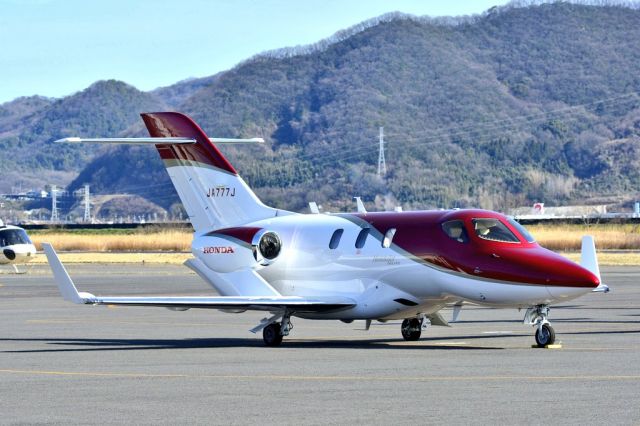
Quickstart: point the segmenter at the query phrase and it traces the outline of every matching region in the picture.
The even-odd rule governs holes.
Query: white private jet
[[[26,232],[21,228],[16,226],[6,225],[0,219],[0,264],[11,264],[16,273],[21,273],[16,265],[29,262],[35,257],[36,251],[35,247],[29,238]]]
[[[417,340],[426,324],[449,325],[439,312],[445,307],[453,305],[455,321],[464,303],[496,307],[526,309],[525,322],[534,326],[536,344],[542,347],[553,343],[556,335],[548,320],[549,305],[573,299],[593,291],[607,291],[608,287],[601,283],[593,239],[584,237],[581,266],[539,246],[521,225],[499,213],[482,210],[415,211],[367,213],[363,206],[353,214],[298,214],[269,207],[263,204],[216,147],[216,143],[239,142],[235,140],[210,138],[188,116],[173,112],[141,114],[152,138],[132,139],[91,139],[69,138],[61,142],[148,143],[156,146],[195,230],[192,246],[193,258],[185,263],[222,296],[216,297],[132,297],[100,296],[78,291],[50,244],[42,244],[63,298],[77,304],[100,305],[159,306],[179,311],[194,308],[218,309],[234,313],[255,310],[271,313],[250,331],[262,331],[265,345],[276,346],[291,331],[291,317],[342,321],[365,320],[368,329],[372,320],[402,320],[401,333],[405,340]]]

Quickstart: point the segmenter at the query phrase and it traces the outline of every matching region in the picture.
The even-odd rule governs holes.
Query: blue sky
[[[52,97],[61,97],[83,89],[97,80],[114,78],[131,84],[144,91],[167,85],[189,77],[204,77],[232,67],[239,62],[262,51],[289,46],[309,44],[332,35],[337,31],[388,12],[399,11],[420,16],[453,16],[478,14],[495,5],[506,4],[506,0],[281,0],[188,0],[178,1],[148,0],[131,1],[119,0],[0,0],[0,104],[18,97],[37,94]]]

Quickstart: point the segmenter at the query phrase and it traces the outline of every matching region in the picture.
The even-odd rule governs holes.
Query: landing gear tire
[[[555,332],[553,328],[548,324],[544,324],[536,330],[535,337],[536,342],[539,347],[544,347],[548,345],[552,345],[555,341]]]
[[[416,341],[420,338],[421,334],[421,321],[416,318],[407,319],[403,320],[401,327],[401,332],[404,340],[409,341]]]
[[[283,339],[283,335],[281,333],[281,324],[277,322],[270,324],[263,329],[263,340],[266,346],[274,347],[278,346],[282,343]]]

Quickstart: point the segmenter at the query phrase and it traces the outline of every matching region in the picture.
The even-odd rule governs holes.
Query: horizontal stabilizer
[[[191,138],[171,137],[165,137],[161,138],[157,137],[123,138],[89,138],[70,137],[56,140],[55,143],[87,143],[110,144],[129,144],[140,145],[149,144],[153,145],[160,144],[169,144],[173,145],[178,144],[195,144],[196,140]]]
[[[125,138],[90,138],[68,137],[54,141],[57,143],[87,143],[108,144],[153,145],[172,145],[195,144],[197,139],[177,137],[147,137]],[[264,143],[264,138],[258,138],[242,139],[234,138],[208,138],[212,143],[219,144],[254,143]]]

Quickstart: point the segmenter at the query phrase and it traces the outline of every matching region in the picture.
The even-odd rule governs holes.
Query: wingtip
[[[81,142],[81,138],[77,137],[66,137],[68,138],[63,138],[55,140],[54,143],[79,143]]]

